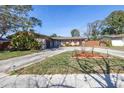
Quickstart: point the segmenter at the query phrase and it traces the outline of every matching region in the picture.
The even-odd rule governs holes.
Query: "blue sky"
[[[109,15],[112,11],[117,10],[124,10],[124,6],[107,6],[95,5],[97,6],[89,5],[73,6],[67,5],[69,6],[48,6],[50,5],[46,6],[41,5],[37,6],[33,6],[34,10],[29,14],[32,16],[34,16],[42,20],[42,27],[38,27],[34,28],[38,31],[36,32],[47,35],[52,35],[50,34],[56,33],[57,35],[64,36],[71,36],[70,31],[75,28],[80,30],[81,34],[82,35],[85,31],[86,33],[87,23],[88,23],[92,22],[96,20],[102,20]]]

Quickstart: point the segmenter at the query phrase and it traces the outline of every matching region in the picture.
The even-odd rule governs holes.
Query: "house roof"
[[[52,38],[46,35],[41,34],[33,32],[27,32],[35,35],[33,36],[36,38],[49,39],[50,39]],[[13,36],[17,34],[16,32],[15,34],[9,35],[7,38],[11,39]],[[18,33],[22,33],[20,32],[22,31],[18,32]],[[22,32],[24,32],[23,30]],[[26,32],[26,31],[25,30],[25,32]]]
[[[0,42],[9,42],[10,40],[9,39],[1,38],[0,37]]]
[[[113,38],[117,38],[124,37],[124,34],[120,34],[118,35],[103,35],[103,37]]]
[[[53,40],[80,40],[78,39],[83,40],[87,38],[79,37],[52,37]]]
[[[51,39],[51,37],[49,37],[49,36],[37,33],[32,32],[34,33],[32,34],[34,34],[36,38],[42,38],[47,39]]]
[[[30,33],[34,34],[35,38],[39,39],[43,39],[56,40],[85,40],[87,38],[79,37],[52,37],[45,35],[33,32],[27,32]],[[18,33],[16,33],[7,37],[10,39],[16,34]]]

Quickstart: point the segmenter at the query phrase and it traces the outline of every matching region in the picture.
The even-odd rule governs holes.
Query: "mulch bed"
[[[111,57],[104,54],[91,53],[86,52],[84,53],[75,54],[73,57],[74,58],[82,59],[83,58],[94,58],[98,59],[107,58],[111,58]]]

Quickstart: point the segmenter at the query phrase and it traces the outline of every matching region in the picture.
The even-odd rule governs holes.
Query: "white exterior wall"
[[[41,40],[42,44],[42,49],[46,49],[46,40],[44,39]]]
[[[40,43],[42,43],[42,45],[41,49],[46,49],[46,40],[44,39],[37,38],[36,40]]]
[[[112,46],[124,46],[124,38],[122,39],[115,39],[117,40],[113,39],[112,40]]]

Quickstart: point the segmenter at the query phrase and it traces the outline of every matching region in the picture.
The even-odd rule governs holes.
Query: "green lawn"
[[[7,51],[0,51],[0,60],[8,59],[11,58],[25,55],[37,52],[37,50],[29,50],[31,51],[27,50],[29,51],[11,51],[13,52]]]
[[[14,71],[10,74],[62,74],[71,73],[69,74],[76,73],[103,73],[105,70],[107,74],[108,72],[109,74],[109,71],[113,72],[117,72],[119,68],[120,69],[122,70],[119,72],[123,72],[122,66],[123,68],[124,64],[124,60],[119,58],[111,57],[113,58],[101,59],[90,59],[84,58],[86,59],[80,59],[78,62],[76,59],[72,58],[72,52],[64,52],[66,53],[62,53],[58,55],[48,58],[45,60],[39,63],[34,64],[24,68],[17,70],[18,71]]]
[[[124,51],[124,46],[114,46],[110,47],[107,47],[111,49]]]

